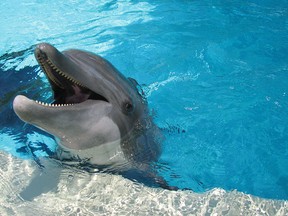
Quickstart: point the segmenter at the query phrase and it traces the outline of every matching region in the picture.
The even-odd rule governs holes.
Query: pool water
[[[88,1],[72,0],[63,2],[59,1],[20,1],[10,0],[0,2],[0,25],[1,29],[0,46],[0,144],[2,163],[11,165],[9,173],[2,172],[6,179],[21,178],[13,176],[13,170],[19,171],[20,167],[14,166],[11,160],[31,169],[37,169],[31,162],[53,154],[56,144],[51,136],[32,126],[23,123],[17,118],[12,109],[12,101],[17,94],[24,94],[32,98],[48,101],[52,97],[47,80],[34,59],[33,52],[35,45],[40,42],[49,42],[60,50],[75,48],[91,51],[105,57],[126,76],[135,78],[141,85],[145,93],[156,123],[162,130],[166,138],[163,144],[163,152],[159,161],[162,168],[158,171],[171,185],[190,189],[196,193],[192,198],[184,192],[187,200],[200,199],[203,195],[209,201],[215,195],[217,199],[211,209],[219,208],[216,201],[225,197],[225,201],[231,197],[240,198],[251,204],[255,201],[246,201],[245,194],[277,200],[288,200],[288,36],[288,16],[287,1],[254,0],[250,1],[162,1]],[[280,215],[287,213],[288,202],[284,201],[276,204],[271,201],[264,209],[279,209]],[[140,186],[128,181],[129,188],[141,197],[138,190]],[[222,204],[220,212],[226,212]],[[245,193],[239,195],[235,190]]]

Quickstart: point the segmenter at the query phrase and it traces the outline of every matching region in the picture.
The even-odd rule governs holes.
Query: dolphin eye
[[[124,108],[127,113],[129,113],[133,112],[134,108],[134,106],[129,102],[127,102],[124,104]]]

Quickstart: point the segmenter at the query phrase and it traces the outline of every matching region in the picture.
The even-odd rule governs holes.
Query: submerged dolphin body
[[[35,56],[37,60],[48,79],[54,94],[54,102],[51,104],[35,101],[21,95],[16,96],[13,103],[13,108],[17,115],[24,121],[34,125],[53,135],[59,145],[57,155],[60,160],[73,159],[84,161],[90,164],[108,167],[113,170],[124,171],[132,169],[146,169],[151,162],[157,161],[161,151],[159,128],[152,121],[146,102],[138,91],[138,83],[133,79],[124,77],[111,63],[99,56],[89,52],[72,49],[61,52],[51,45],[46,43],[40,43],[35,50]]]

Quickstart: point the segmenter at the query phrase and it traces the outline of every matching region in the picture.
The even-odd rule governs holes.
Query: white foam
[[[174,72],[170,72],[169,77],[166,79],[162,81],[157,81],[151,84],[145,88],[144,86],[143,89],[147,98],[151,96],[152,93],[156,91],[160,88],[165,86],[170,83],[176,82],[180,82],[194,80],[198,79],[199,73],[195,74],[188,71],[187,73],[175,75],[175,73]]]
[[[170,191],[157,188],[150,188],[140,184],[136,184],[120,176],[105,174],[95,174],[91,175],[84,173],[77,173],[72,170],[65,169],[61,175],[57,192],[53,191],[43,194],[28,202],[21,199],[19,195],[20,191],[32,180],[33,172],[38,168],[34,162],[15,158],[5,153],[0,153],[0,188],[1,192],[0,201],[0,214],[5,215],[104,215],[210,215],[288,215],[288,201],[269,200],[256,197],[235,191],[230,192],[220,189],[214,189],[205,193],[201,194],[185,191]]]

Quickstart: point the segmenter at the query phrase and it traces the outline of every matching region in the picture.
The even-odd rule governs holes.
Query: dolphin
[[[22,95],[17,95],[13,102],[13,109],[20,119],[41,129],[53,135],[58,145],[56,154],[58,159],[83,161],[94,166],[104,167],[121,172],[134,169],[143,170],[148,170],[151,163],[156,162],[161,154],[161,148],[162,136],[159,129],[154,123],[149,111],[146,101],[136,80],[124,76],[108,61],[96,54],[89,52],[75,49],[71,49],[61,52],[48,43],[41,43],[36,46],[34,53],[35,57],[50,83],[54,98],[53,103],[46,103],[30,99]],[[156,182],[162,187],[170,189],[175,189],[168,187],[162,178],[157,178]]]

